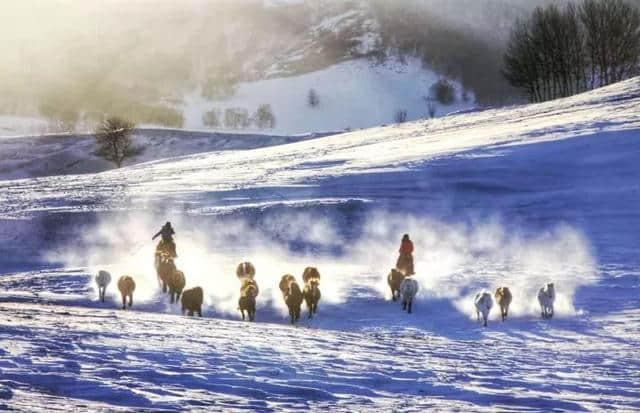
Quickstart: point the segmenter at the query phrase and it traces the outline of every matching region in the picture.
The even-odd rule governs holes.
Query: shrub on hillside
[[[202,117],[203,123],[206,127],[214,128],[220,126],[220,110],[216,109],[212,109],[212,110],[204,113]]]
[[[232,129],[239,129],[248,128],[251,124],[251,119],[248,110],[245,108],[228,108],[225,110],[224,123],[225,127]]]
[[[260,105],[253,116],[256,127],[263,129],[273,129],[276,123],[276,119],[270,104],[264,104]]]
[[[441,79],[435,83],[431,87],[430,91],[432,97],[440,103],[444,105],[449,105],[455,102],[455,89],[453,85],[448,81],[444,79]]]
[[[95,137],[98,148],[97,154],[105,159],[116,163],[117,167],[121,167],[124,160],[141,152],[142,148],[134,147],[131,137],[131,133],[135,127],[135,123],[125,119],[117,117],[110,117],[105,120],[97,127]]]

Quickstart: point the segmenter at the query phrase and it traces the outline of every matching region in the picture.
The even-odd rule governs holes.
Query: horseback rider
[[[397,261],[396,267],[399,271],[404,272],[406,276],[415,275],[414,268],[413,257],[412,255],[414,248],[412,241],[410,239],[408,234],[404,234],[401,241],[401,245],[399,251],[399,257]],[[406,271],[401,271],[404,269]]]
[[[177,258],[176,247],[175,243],[172,236],[176,234],[172,227],[170,222],[166,222],[166,224],[161,228],[162,229],[151,238],[154,240],[159,236],[163,237],[162,238],[156,249],[157,252],[161,252],[163,251],[169,254],[173,258]]]

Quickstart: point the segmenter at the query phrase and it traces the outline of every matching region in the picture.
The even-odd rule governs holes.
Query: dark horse
[[[300,319],[301,306],[303,299],[303,294],[298,283],[296,282],[295,277],[289,274],[285,274],[282,278],[279,285],[280,289],[283,293],[284,300],[289,310],[291,320],[291,324],[293,324]]]
[[[256,308],[256,297],[258,294],[258,287],[255,281],[246,277],[243,281],[240,291],[240,296],[238,304],[241,312],[243,321],[245,320],[245,312],[246,310],[249,320],[249,321],[253,322],[255,318]]]

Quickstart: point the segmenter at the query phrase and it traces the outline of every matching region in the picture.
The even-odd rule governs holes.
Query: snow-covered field
[[[147,162],[108,172],[0,181],[0,406],[28,411],[137,410],[316,410],[567,411],[640,410],[640,254],[640,77],[617,85],[556,102],[469,113],[253,149],[206,152]],[[199,285],[205,290],[204,318],[186,318],[159,293],[151,259],[154,247],[151,237],[167,219],[177,230],[178,267],[186,273],[187,288]],[[291,328],[277,283],[285,272],[299,276],[306,265],[317,265],[322,275],[322,297],[317,317]],[[414,241],[419,294],[411,316],[390,300],[384,278],[394,264],[400,236],[407,231]],[[246,259],[255,263],[260,290],[256,324],[238,321],[236,264]],[[494,306],[487,329],[476,323],[472,302],[476,291],[509,285],[515,295],[510,317],[502,324]],[[115,281],[107,291],[107,303],[99,303],[92,276],[100,269],[133,276],[137,283],[132,311],[119,310]],[[554,319],[541,320],[535,296],[538,287],[554,280],[558,294]]]

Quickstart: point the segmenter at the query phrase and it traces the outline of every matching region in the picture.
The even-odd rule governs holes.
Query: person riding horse
[[[413,258],[412,254],[414,250],[413,242],[409,238],[409,234],[404,234],[399,251],[399,257],[396,264],[396,269],[401,272],[406,276],[410,276],[415,274],[414,269],[414,265]]]
[[[159,232],[155,234],[152,238],[153,241],[159,236],[163,237],[156,248],[156,256],[164,252],[169,255],[172,259],[177,258],[176,247],[175,243],[172,236],[176,234],[172,227],[170,222],[166,222]]]

